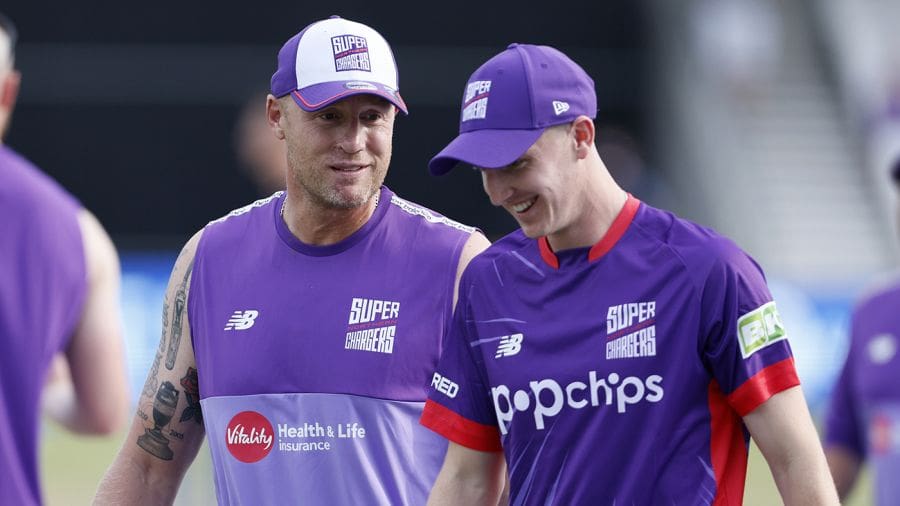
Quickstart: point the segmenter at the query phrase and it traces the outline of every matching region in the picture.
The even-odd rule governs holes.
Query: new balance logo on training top
[[[512,356],[518,354],[521,350],[521,346],[524,336],[521,332],[513,335],[501,336],[495,356],[497,358]]]
[[[224,329],[225,331],[234,330],[244,330],[248,329],[254,325],[256,319],[259,314],[257,310],[246,310],[244,311],[238,310],[233,312]]]

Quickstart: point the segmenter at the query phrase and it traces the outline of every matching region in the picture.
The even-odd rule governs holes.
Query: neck
[[[321,246],[325,246],[337,243],[345,239],[361,228],[372,216],[377,206],[380,193],[380,188],[367,202],[356,208],[341,209],[323,206],[321,203],[313,202],[309,196],[295,196],[288,193],[283,203],[282,212],[282,218],[293,235],[306,244]]]
[[[589,247],[600,241],[606,234],[627,200],[627,194],[612,178],[606,168],[598,157],[593,165],[585,173],[584,181],[578,185],[578,191],[573,197],[580,204],[577,209],[578,214],[569,225],[553,234],[548,235],[547,239],[554,251],[583,247]]]

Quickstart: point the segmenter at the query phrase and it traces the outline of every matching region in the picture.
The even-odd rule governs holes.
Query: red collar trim
[[[588,261],[591,262],[600,258],[611,250],[629,227],[640,206],[640,201],[628,193],[626,202],[614,220],[606,234],[595,244],[590,249],[588,253]],[[555,269],[559,269],[559,261],[552,249],[546,236],[543,236],[538,239],[538,244],[541,257],[547,265]]]

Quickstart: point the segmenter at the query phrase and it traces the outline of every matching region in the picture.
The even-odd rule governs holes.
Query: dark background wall
[[[598,126],[615,125],[642,139],[644,135],[641,101],[644,74],[643,17],[636,1],[616,1],[573,3],[510,3],[344,2],[337,4],[290,2],[128,2],[18,2],[0,7],[17,23],[20,33],[16,64],[23,73],[22,93],[7,141],[67,187],[98,215],[121,247],[175,247],[208,221],[257,198],[253,186],[237,167],[232,146],[232,128],[240,106],[253,91],[267,88],[280,44],[310,22],[334,14],[372,25],[391,42],[400,70],[400,89],[411,111],[395,125],[394,158],[386,183],[399,194],[495,235],[512,230],[515,222],[491,206],[483,195],[477,175],[464,169],[439,179],[428,176],[425,163],[457,133],[458,101],[468,75],[483,61],[513,42],[546,43],[566,51],[594,77],[599,99]]]

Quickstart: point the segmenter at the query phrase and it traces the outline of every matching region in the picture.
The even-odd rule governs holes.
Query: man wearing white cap
[[[488,245],[482,234],[399,197],[382,185],[389,164],[395,115],[408,110],[398,91],[396,66],[389,45],[376,31],[364,25],[335,17],[308,25],[281,48],[267,103],[267,118],[275,136],[286,143],[288,168],[287,189],[209,223],[187,243],[174,267],[164,306],[163,336],[128,437],[99,489],[97,504],[170,504],[206,433],[213,462],[219,504],[423,504],[447,449],[445,440],[417,425],[456,295],[456,281],[469,260]]]
[[[458,303],[421,422],[452,441],[431,497],[431,504],[493,504],[502,489],[504,460],[509,468],[509,503],[526,505],[663,504],[742,505],[749,435],[762,450],[786,504],[837,504],[837,499],[798,380],[784,327],[759,266],[732,242],[709,230],[642,203],[615,184],[595,147],[596,96],[592,79],[563,53],[546,46],[514,44],[475,70],[464,91],[459,136],[429,163],[432,172],[440,175],[461,161],[479,169],[486,192],[494,205],[503,206],[522,226],[471,261],[460,282]]]

